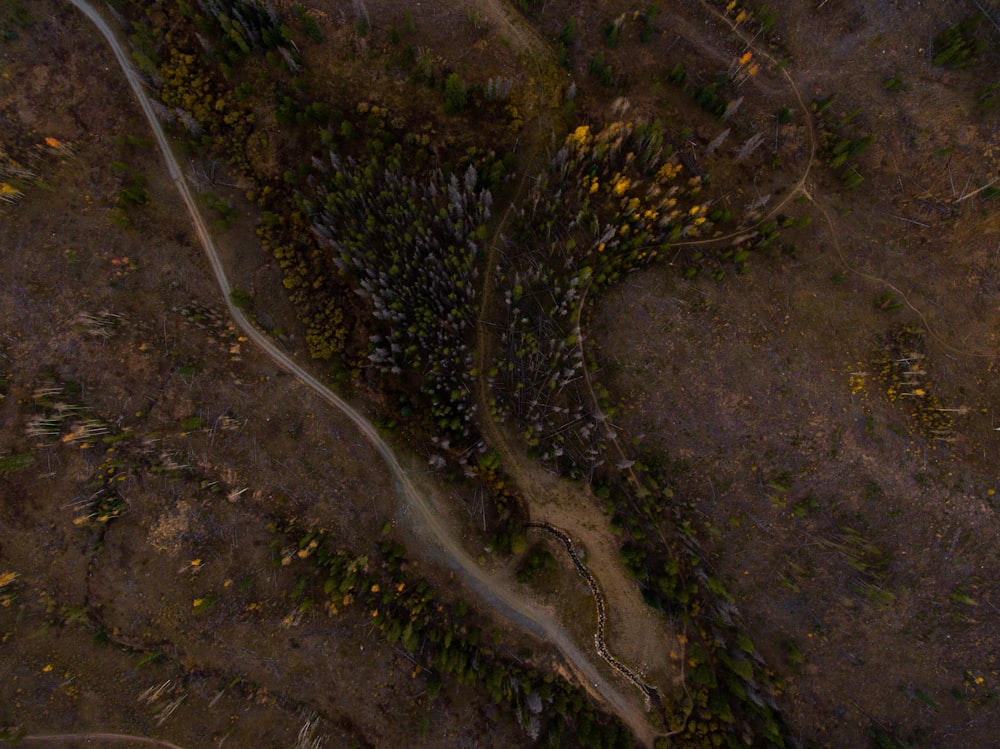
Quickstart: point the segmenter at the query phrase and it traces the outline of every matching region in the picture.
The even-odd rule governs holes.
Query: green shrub
[[[766,6],[763,6],[754,12],[757,20],[760,25],[760,33],[765,34],[766,35],[772,28],[777,19],[777,13]]]
[[[978,112],[985,113],[995,108],[1000,102],[1000,83],[993,83],[975,91],[976,101],[976,108]]]
[[[529,581],[536,577],[539,573],[554,563],[554,556],[542,547],[536,547],[529,551],[516,571],[516,578],[519,582],[524,583]]]
[[[229,298],[232,305],[239,309],[246,309],[250,307],[252,303],[252,298],[249,292],[239,288],[235,288],[230,291]]]
[[[936,35],[933,40],[933,47],[934,53],[933,64],[958,69],[962,69],[972,65],[978,60],[978,55],[986,49],[986,42],[975,35],[984,16],[980,13],[955,24]]]
[[[596,77],[602,86],[609,89],[614,84],[614,76],[613,71],[610,65],[606,63],[603,53],[598,53],[591,61],[589,69],[591,74]]]
[[[540,0],[515,0],[515,5],[521,12],[527,16],[534,16],[545,4]]]
[[[444,105],[446,114],[455,114],[464,110],[467,105],[467,94],[465,85],[460,76],[456,73],[451,73],[446,80],[445,85],[445,100]]]
[[[675,84],[682,85],[686,82],[687,76],[686,70],[681,63],[677,63],[673,68],[668,71],[667,76],[668,81]]]
[[[201,429],[206,425],[206,421],[203,417],[197,416],[193,416],[183,419],[180,423],[180,427],[185,431],[191,431]]]
[[[136,175],[130,182],[130,184],[123,188],[118,194],[118,201],[121,206],[131,207],[148,205],[150,201],[148,192],[144,186],[144,180]]]
[[[561,31],[558,37],[558,41],[568,47],[574,44],[576,37],[576,20],[574,16],[571,16]]]
[[[294,10],[295,15],[299,18],[303,29],[309,39],[315,43],[322,43],[324,40],[324,36],[315,18],[307,13],[301,6],[296,6]]]
[[[618,43],[621,25],[619,22],[615,21],[610,23],[604,30],[605,43],[609,48],[613,48],[617,47]]]
[[[0,475],[17,472],[26,468],[35,462],[34,456],[29,453],[23,453],[4,456],[0,456]]]
[[[659,11],[658,5],[654,3],[647,8],[644,12],[640,14],[639,20],[641,25],[640,36],[640,41],[646,43],[652,40],[655,33],[654,20]]]
[[[899,91],[903,89],[903,82],[901,76],[893,76],[883,81],[883,88],[887,91]]]

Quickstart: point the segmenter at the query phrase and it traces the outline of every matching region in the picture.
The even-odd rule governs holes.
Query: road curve
[[[359,429],[380,454],[393,477],[400,500],[417,511],[425,529],[444,553],[449,564],[486,603],[517,625],[556,646],[582,679],[586,680],[616,714],[622,718],[642,744],[652,745],[654,734],[645,717],[623,698],[618,691],[572,641],[550,613],[524,600],[512,590],[490,578],[465,551],[440,520],[422,493],[417,489],[401,466],[392,449],[364,416],[297,363],[251,323],[242,310],[234,306],[229,298],[231,287],[215,245],[149,99],[136,72],[130,63],[117,37],[102,17],[87,0],[68,0],[94,24],[109,44],[148,122],[165,162],[170,176],[187,209],[199,241],[202,245],[229,313],[242,332],[278,365],[293,375],[322,399],[345,414]]]

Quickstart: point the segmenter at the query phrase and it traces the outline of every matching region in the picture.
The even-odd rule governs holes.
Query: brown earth
[[[754,641],[784,679],[783,709],[803,735],[831,746],[862,746],[874,731],[926,746],[989,745],[999,730],[992,693],[998,685],[996,509],[1000,439],[996,423],[1000,221],[994,204],[969,193],[997,173],[997,121],[972,112],[972,94],[997,55],[964,72],[944,71],[927,61],[927,41],[942,25],[969,14],[950,3],[849,2],[803,4],[773,0],[780,43],[792,62],[747,84],[739,128],[775,130],[774,112],[797,103],[789,78],[807,100],[835,92],[878,137],[859,162],[867,182],[849,193],[821,166],[803,183],[805,201],[793,202],[812,149],[802,114],[775,133],[780,167],[753,169],[703,157],[724,200],[737,208],[770,191],[794,217],[812,216],[812,226],[783,234],[799,252],[754,256],[745,275],[685,281],[669,265],[638,274],[600,301],[592,333],[603,370],[596,375],[630,404],[619,425],[665,457],[679,493],[696,499],[713,565],[735,592]],[[273,509],[334,530],[346,545],[363,546],[396,514],[392,485],[360,434],[230,331],[196,243],[154,151],[127,136],[145,134],[137,112],[107,50],[83,21],[60,3],[38,2],[18,40],[0,42],[0,145],[27,154],[49,189],[31,187],[20,206],[2,207],[0,372],[11,384],[0,406],[0,454],[33,452],[35,464],[1,477],[0,574],[15,570],[17,600],[0,609],[0,724],[46,733],[99,728],[170,739],[182,745],[290,745],[315,711],[334,745],[518,745],[524,740],[511,715],[490,709],[454,686],[428,709],[409,660],[369,631],[363,612],[299,619],[287,594],[295,578],[273,567],[265,516]],[[532,517],[566,528],[584,549],[609,601],[609,647],[657,684],[670,685],[668,627],[645,606],[622,570],[608,521],[586,492],[521,459],[514,438],[495,433],[494,441],[531,504]],[[723,128],[651,74],[678,61],[710,78],[743,50],[743,41],[694,1],[663,7],[653,45],[628,38],[607,58],[632,75],[618,111],[690,121],[695,154]],[[136,435],[121,485],[129,511],[102,531],[76,528],[72,520],[107,452],[74,441],[42,447],[25,435],[38,387],[78,381],[88,411]],[[517,71],[518,91],[536,91],[530,60],[511,61],[512,49],[536,47],[539,39],[493,2],[465,8],[426,1],[412,15],[423,45],[466,77],[497,68]],[[965,407],[946,443],[921,434],[904,407],[887,402],[875,375],[885,335],[902,321],[927,331],[927,382],[946,407]],[[235,286],[249,288],[292,350],[300,340],[269,260],[252,252],[253,211],[235,190],[215,185],[241,217],[219,235]],[[620,11],[605,4],[551,2],[537,24],[551,38],[573,11],[582,19],[573,63],[578,112],[610,120],[609,95],[587,77],[588,50],[600,50],[603,25]],[[364,86],[384,35],[352,34],[353,16],[342,3],[310,3],[337,40],[344,87]],[[583,646],[591,647],[593,608],[567,560],[529,594],[559,612]],[[125,179],[113,160],[146,177],[152,205],[127,211],[124,227],[114,199]],[[388,77],[372,88],[374,97],[409,115],[405,85]],[[397,3],[367,4],[378,30],[404,24]],[[79,315],[120,315],[107,338]],[[34,147],[48,136],[73,145],[72,156]],[[904,304],[897,312],[877,308],[886,290]],[[529,93],[518,100],[528,117],[542,109]],[[429,564],[423,571],[447,587],[450,575]],[[891,75],[903,77],[903,91],[882,90]],[[204,429],[180,426],[193,415],[205,419]]]
[[[39,156],[30,164],[50,188],[28,188],[20,205],[3,210],[3,372],[8,388],[2,406],[3,454],[31,452],[35,464],[0,478],[4,532],[0,540],[1,572],[18,574],[4,586],[1,724],[36,734],[103,730],[167,738],[185,747],[217,745],[291,746],[305,723],[338,746],[517,744],[522,733],[511,715],[481,704],[451,685],[429,706],[411,660],[370,630],[367,612],[301,616],[289,595],[295,576],[274,566],[267,523],[273,512],[328,529],[346,546],[362,549],[396,513],[394,490],[375,452],[352,426],[247,345],[229,325],[183,207],[166,175],[110,53],[86,22],[67,6],[52,3],[31,6],[32,24],[3,46],[2,112],[18,129],[5,131],[5,147],[29,153],[47,136],[72,145],[71,154]],[[127,512],[106,526],[74,525],[109,452],[107,444],[66,440],[47,447],[26,435],[39,387],[78,382],[82,390],[61,393],[128,435],[116,489],[126,500]],[[234,252],[252,237],[253,215],[236,192],[215,186],[236,208],[241,218],[230,229],[215,228],[235,273],[234,285],[259,290],[278,285],[264,260]],[[116,225],[115,195],[124,182],[114,161],[145,177],[151,205],[127,210],[128,226]],[[288,346],[297,346],[297,324],[279,295],[264,296],[273,327],[286,329]],[[72,88],[50,66],[79,59],[89,64],[61,68],[75,76]],[[118,316],[107,330],[90,325],[81,314]],[[445,584],[449,576],[430,566],[424,574]],[[202,419],[205,427],[181,426],[190,416]]]
[[[927,40],[946,23],[967,15],[967,8],[948,17],[941,4],[848,3],[816,9],[775,1],[779,33],[792,56],[786,70],[809,99],[836,92],[847,109],[859,108],[877,143],[860,160],[866,184],[850,193],[820,164],[804,187],[807,201],[788,204],[785,213],[812,216],[812,226],[783,234],[799,251],[754,257],[746,275],[686,282],[671,266],[638,274],[602,300],[593,330],[603,369],[596,377],[624,395],[629,408],[620,419],[627,434],[641,434],[653,454],[663,454],[679,493],[694,500],[714,567],[737,593],[749,632],[785,681],[784,709],[803,734],[830,746],[862,746],[875,734],[924,746],[989,745],[999,728],[992,700],[1000,657],[996,624],[1000,559],[996,552],[996,492],[1000,490],[1000,446],[996,416],[1000,321],[997,207],[969,193],[996,176],[996,118],[973,113],[971,90],[982,83],[975,72],[944,71],[927,61]],[[887,335],[902,323],[923,331],[927,340],[924,381],[946,408],[956,409],[953,430],[946,441],[921,433],[905,398],[892,405],[877,377]],[[885,91],[882,83],[895,74],[903,77],[904,91]],[[793,100],[788,93],[762,102],[772,112]],[[901,304],[894,312],[883,308],[887,291]],[[921,207],[921,201],[950,206],[944,213]],[[946,160],[933,154],[952,147]]]

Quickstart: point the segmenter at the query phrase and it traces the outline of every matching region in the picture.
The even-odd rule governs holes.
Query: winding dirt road
[[[347,416],[378,451],[392,475],[401,504],[417,511],[426,542],[434,544],[444,554],[443,558],[490,607],[513,623],[557,647],[580,678],[584,680],[629,727],[641,743],[651,747],[655,735],[644,715],[620,694],[558,624],[551,613],[525,600],[516,592],[487,575],[466,552],[441,519],[424,493],[418,489],[400,463],[392,449],[363,415],[275,345],[273,341],[254,326],[241,309],[234,306],[229,299],[231,287],[215,245],[149,99],[118,38],[103,18],[87,0],[68,0],[93,23],[108,42],[150,126],[171,178],[188,212],[198,239],[204,250],[229,313],[242,332],[279,366],[294,376],[323,400]]]

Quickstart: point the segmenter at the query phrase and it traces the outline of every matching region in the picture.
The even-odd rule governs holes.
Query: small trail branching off
[[[501,24],[506,35],[514,39],[536,74],[536,118],[526,133],[518,157],[520,179],[507,207],[498,221],[487,245],[481,284],[475,360],[475,368],[478,373],[476,392],[478,402],[479,426],[487,443],[500,454],[505,471],[531,502],[536,491],[544,491],[533,478],[531,467],[524,464],[527,459],[509,440],[490,415],[490,383],[486,373],[493,355],[493,340],[489,330],[496,294],[494,277],[499,249],[518,207],[531,187],[532,178],[560,126],[559,102],[562,92],[557,89],[560,79],[554,50],[523,19],[511,17],[510,7],[496,0],[478,0],[477,5],[486,15]],[[580,561],[568,535],[547,524],[534,523],[528,526],[540,528],[557,536],[565,545],[578,570],[590,586],[598,611],[598,629],[595,635],[596,651],[613,669],[642,691],[648,703],[659,706],[660,699],[656,689],[644,684],[608,650],[604,636],[605,600],[596,578]],[[630,705],[609,681],[601,678],[592,680],[590,684],[625,723],[641,743],[648,745],[654,740],[646,716]]]
[[[888,288],[920,319],[929,336],[948,351],[956,355],[973,358],[992,359],[1000,357],[1000,352],[984,352],[953,345],[932,326],[925,313],[910,300],[905,292],[886,278],[856,269],[845,257],[840,239],[840,235],[829,208],[820,203],[807,188],[807,181],[818,154],[818,139],[812,119],[806,118],[810,143],[810,156],[802,175],[792,186],[788,194],[766,217],[749,228],[754,229],[775,215],[792,200],[801,195],[822,215],[826,224],[838,258],[847,272],[857,277]],[[705,10],[730,28],[759,59],[764,59],[780,70],[803,112],[808,115],[810,109],[806,105],[799,88],[786,65],[782,65],[765,49],[755,46],[752,39],[748,39],[743,31],[726,16],[713,7],[705,0],[698,0]],[[727,236],[683,244],[686,246],[725,241],[734,237],[738,232]],[[960,200],[967,199],[991,186],[1000,179],[996,178],[973,193],[963,196]],[[679,243],[673,246],[683,246]]]
[[[123,743],[140,744],[162,747],[169,749],[184,749],[169,741],[142,736],[104,732],[81,732],[79,733],[53,734],[38,734],[22,736],[16,739],[17,743],[25,745],[44,744],[66,745],[67,742],[81,742],[105,744],[119,744]]]
[[[813,195],[808,186],[809,180],[818,157],[819,141],[815,126],[804,98],[787,65],[781,63],[746,34],[730,19],[705,0],[698,0],[705,10],[728,27],[757,58],[764,60],[782,75],[799,106],[805,115],[809,147],[809,155],[801,174],[791,186],[786,196],[754,223],[721,236],[671,243],[671,248],[706,246],[724,244],[747,236],[782,212],[785,207],[800,196],[809,202],[823,217],[838,259],[848,272],[867,281],[887,287],[909,308],[919,317],[928,334],[944,348],[954,354],[977,358],[997,359],[1000,353],[987,353],[955,346],[947,341],[931,324],[924,312],[911,302],[905,292],[885,278],[856,269],[845,258],[838,229],[830,210]],[[556,537],[565,545],[579,572],[591,587],[598,613],[599,629],[605,613],[603,597],[592,576],[576,555],[569,537],[563,532],[547,524],[532,524]],[[642,486],[641,476],[636,474],[615,429],[610,431],[610,440],[630,485],[637,488]],[[575,309],[575,325],[578,332],[583,330],[584,312],[594,282],[592,278],[583,289]],[[583,367],[583,381],[591,401],[591,407],[600,418],[607,419],[601,408],[588,367]],[[634,674],[615,659],[607,661],[627,679],[644,690],[648,689]],[[581,361],[587,361],[585,348],[586,336],[581,333],[576,338]],[[607,648],[597,639],[598,652],[604,657]],[[667,546],[662,530],[657,523],[655,527],[663,541]]]

